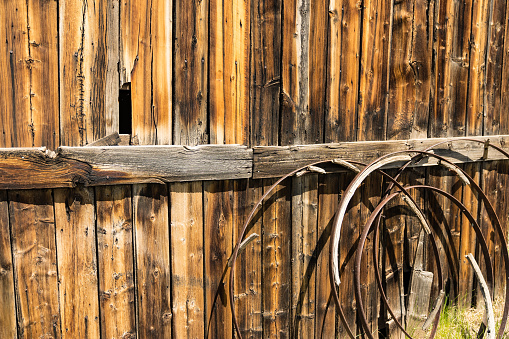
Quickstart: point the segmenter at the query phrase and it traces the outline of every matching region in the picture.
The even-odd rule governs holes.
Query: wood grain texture
[[[30,108],[31,114],[32,146],[46,146],[54,150],[59,144],[59,88],[58,31],[58,3],[51,1],[26,1],[28,24],[27,28],[29,57],[27,66],[30,71]]]
[[[171,243],[172,291],[173,332],[176,337],[199,338],[205,337],[205,322],[204,275],[203,270],[204,260],[203,237],[203,219],[202,182],[195,182],[190,184],[177,183],[169,186],[170,193]]]
[[[331,338],[335,337],[336,321],[336,313],[334,303],[332,297],[329,279],[329,256],[328,243],[332,229],[333,220],[336,208],[339,202],[340,179],[340,175],[335,174],[318,177],[318,217],[316,246],[313,252],[313,259],[316,259],[316,293],[315,297],[316,303],[316,307],[314,337],[318,339],[323,338]]]
[[[95,195],[97,235],[97,244],[99,279],[100,312],[101,318],[101,338],[119,338],[123,336],[136,336],[135,290],[134,281],[134,260],[131,188],[131,186],[113,186],[99,187],[95,189]]]
[[[173,146],[126,147],[116,146],[109,147],[61,148],[58,156],[43,149],[0,149],[1,168],[0,181],[0,188],[21,188],[75,187],[78,183],[88,185],[107,185],[128,183],[205,180],[214,180],[236,178],[251,178],[252,164],[251,150],[241,146],[206,146],[197,147]]]
[[[351,201],[350,207],[345,215],[344,224],[341,228],[339,248],[339,256],[338,261],[340,265],[340,273],[341,283],[338,289],[339,300],[344,313],[346,322],[354,335],[359,331],[357,321],[357,306],[355,298],[353,274],[354,276],[354,270],[355,252],[357,248],[359,236],[359,230],[362,226],[359,220],[360,214],[361,196],[360,192],[356,192]],[[342,195],[355,175],[349,173],[345,175],[341,175],[339,181],[340,195]],[[341,321],[339,321],[336,334],[336,337],[346,337],[349,336]]]
[[[174,92],[173,143],[177,145],[196,145],[208,142],[207,128],[208,68],[208,4],[204,1],[193,0],[184,2],[177,2],[175,8],[174,61],[174,75],[175,79]]]
[[[231,338],[233,334],[232,316],[229,310],[230,301],[228,297],[229,285],[226,275],[227,271],[227,262],[232,251],[233,233],[233,221],[234,181],[219,181],[215,182],[205,182],[203,186],[204,194],[203,198],[204,204],[204,239],[205,267],[204,275],[206,280],[205,287],[206,310],[205,323],[206,328],[205,337],[210,338]]]
[[[288,173],[298,168],[317,161],[326,160],[337,158],[368,163],[385,154],[397,151],[408,150],[422,150],[446,139],[430,138],[429,139],[352,142],[291,146],[283,146],[277,147],[271,146],[257,147],[253,148],[253,178],[277,177],[284,173]],[[435,149],[435,153],[442,156],[455,163],[480,161],[485,148],[481,144],[458,140],[450,143],[441,145]],[[475,139],[482,140],[488,139],[494,144],[506,149],[505,137],[490,136],[492,137],[475,137]],[[496,160],[503,159],[503,155],[490,151],[489,156]],[[418,166],[434,166],[437,162],[431,158],[426,163],[422,162]],[[394,167],[398,167],[402,164],[395,164]]]
[[[247,1],[224,0],[210,2],[210,27],[209,32],[210,42],[209,46],[210,66],[209,96],[210,100],[209,110],[210,138],[210,143],[232,143],[249,144],[249,112],[250,52],[250,14],[251,6]]]
[[[171,338],[172,332],[172,324],[171,294],[170,247],[168,215],[168,194],[166,185],[149,184],[145,185],[133,185],[133,206],[135,239],[137,314],[138,337]]]
[[[317,239],[318,205],[318,174],[306,174],[302,177],[292,179],[292,233],[291,237],[292,300],[292,329],[293,337],[300,338],[309,338],[314,337],[315,323],[316,287],[316,265],[317,259],[315,254]]]
[[[331,0],[329,4],[329,32],[328,61],[329,65],[328,78],[329,83],[327,86],[326,93],[328,105],[325,120],[325,142],[348,141],[355,141],[357,136],[357,112],[359,88],[359,78],[362,23],[362,4],[355,0],[342,1],[338,0]]]
[[[16,286],[16,296],[17,302],[19,335],[25,338],[49,336],[55,338],[61,338],[59,310],[57,267],[55,239],[55,218],[53,208],[52,190],[42,190],[40,191],[9,191],[9,216],[12,233],[12,245]]]
[[[483,127],[485,107],[486,78],[486,51],[488,40],[488,34],[489,24],[488,19],[490,11],[490,1],[474,1],[472,11],[471,39],[470,48],[468,102],[466,115],[467,123],[466,135],[483,135]],[[462,255],[461,260],[468,264],[464,255]]]
[[[96,240],[96,230],[94,210],[94,194],[93,189],[80,187],[75,189],[60,189],[54,190],[54,203],[56,230],[57,258],[58,265],[60,312],[60,320],[63,338],[89,337],[96,338],[100,336],[100,322]]]
[[[262,279],[262,269],[263,265],[262,248],[262,223],[263,215],[261,209],[248,227],[248,231],[245,239],[254,233],[260,235],[246,247],[241,253],[237,263],[235,275],[236,276],[234,289],[235,293],[236,313],[242,335],[246,338],[263,338],[263,327],[262,288],[265,283]],[[263,184],[262,180],[240,180],[235,182],[234,200],[233,204],[234,214],[234,239],[237,239],[239,233],[250,210],[261,197],[263,192]]]
[[[435,10],[435,23],[433,52],[435,56],[434,63],[434,91],[432,99],[433,108],[429,120],[430,127],[429,136],[434,137],[457,136],[464,135],[466,128],[465,114],[466,110],[469,56],[469,43],[472,8],[472,2],[459,2],[448,0],[438,1]]]
[[[282,76],[281,131],[281,145],[314,143],[323,142],[323,128],[325,104],[325,83],[321,80],[326,78],[325,70],[326,60],[327,28],[326,24],[327,14],[327,9],[324,2],[311,2],[307,0],[284,0],[283,5],[283,23]]]
[[[388,76],[390,57],[391,29],[391,1],[368,0],[363,2],[362,21],[362,39],[359,93],[357,140],[384,140],[386,136]]]
[[[470,268],[465,255],[469,253],[475,253],[476,243],[476,236],[471,224],[467,218],[462,214],[461,227],[461,233],[459,251],[458,255],[459,261],[458,284],[458,304],[466,306],[471,306],[472,300],[474,283],[474,274]],[[463,203],[475,217],[479,215],[479,202],[476,194],[468,187],[464,187],[462,201]],[[481,164],[468,164],[464,166],[465,172],[471,176],[476,182],[479,182]],[[477,258],[478,262],[482,262],[481,258]]]
[[[429,102],[431,87],[432,35],[428,34],[433,28],[433,22],[434,2],[419,0],[395,2],[393,7],[391,49],[387,120],[387,139],[425,138],[427,134],[429,111]]]
[[[490,18],[485,20],[489,26],[487,30],[488,34],[487,38],[488,42],[485,48],[486,53],[485,62],[486,81],[485,104],[485,112],[486,116],[484,124],[484,135],[491,135],[498,134],[503,120],[507,120],[507,113],[501,109],[501,101],[503,97],[501,92],[502,86],[503,76],[504,51],[507,47],[507,41],[504,41],[505,33],[504,29],[507,24],[507,1],[501,1],[500,0],[490,2]],[[503,127],[507,128],[507,122],[505,122]]]
[[[269,196],[263,205],[263,231],[262,235],[263,255],[262,273],[263,289],[263,338],[290,338],[291,304],[291,263],[291,247],[290,243],[291,229],[288,221],[291,217],[291,188],[290,183],[284,183],[274,188],[274,193]],[[265,191],[273,184],[273,180],[263,180]]]
[[[10,339],[18,338],[16,318],[16,308],[14,276],[14,270],[12,253],[11,248],[11,235],[9,219],[9,213],[7,195],[7,191],[0,191],[0,278],[0,297],[2,301],[0,317],[0,337]]]
[[[113,119],[107,115],[118,113],[111,108],[118,97],[118,93],[111,92],[110,83],[116,83],[115,74],[111,69],[113,61],[108,57],[111,52],[114,59],[115,51],[108,52],[106,44],[116,38],[103,33],[115,26],[115,21],[108,20],[108,15],[115,15],[116,11],[110,9],[111,4],[102,2],[97,5],[84,1],[71,1],[59,3],[59,36],[60,78],[59,82],[60,94],[60,145],[83,146],[106,135],[107,122]]]
[[[281,81],[281,67],[280,63],[282,39],[281,35],[282,9],[282,0],[257,0],[252,2],[251,17],[251,76],[250,83],[251,87],[250,104],[251,118],[250,122],[251,130],[251,145],[255,146],[264,145],[278,145],[279,136],[280,99]]]
[[[153,0],[151,4],[150,30],[152,50],[151,63],[151,93],[152,97],[151,110],[143,113],[151,115],[152,122],[155,135],[153,138],[156,142],[150,142],[158,145],[172,144],[172,80],[173,52],[172,48],[173,20],[173,1],[157,0]]]
[[[2,39],[0,64],[3,75],[0,79],[3,88],[0,101],[1,133],[0,144],[4,147],[29,147],[33,145],[33,141],[31,125],[31,102],[30,98],[31,72],[31,65],[33,61],[30,56],[29,48],[28,23],[27,5],[25,1],[2,2],[0,13],[2,24],[0,34]]]

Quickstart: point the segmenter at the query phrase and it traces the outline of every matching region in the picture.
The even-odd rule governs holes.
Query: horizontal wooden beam
[[[139,183],[156,183],[186,181],[279,177],[300,167],[322,160],[340,159],[368,163],[382,155],[401,150],[421,150],[443,141],[448,141],[435,149],[435,153],[445,157],[455,163],[463,163],[481,161],[486,157],[484,145],[459,138],[451,139],[434,139],[368,142],[350,142],[346,143],[280,147],[276,146],[256,147],[252,149],[239,145],[205,145],[193,147],[181,146],[102,146],[80,147],[60,147],[55,153],[44,148],[18,148],[0,149],[0,189],[25,189],[71,187],[81,184],[88,186]],[[483,142],[487,140],[509,152],[508,135],[472,138]],[[491,148],[487,155],[487,160],[502,160],[506,157]],[[419,162],[417,166],[432,166],[437,164],[436,160],[429,158]],[[389,167],[397,167],[402,164],[393,164]]]
[[[464,140],[464,138],[429,138],[431,139],[358,142],[349,142],[330,144],[318,144],[310,145],[277,147],[273,146],[257,147],[253,148],[253,178],[264,178],[277,177],[301,167],[317,161],[339,158],[344,160],[355,161],[367,164],[381,156],[393,152],[407,150],[422,150],[441,142],[447,142],[434,149],[435,154],[442,156],[455,163],[461,163],[474,162],[483,160],[484,146],[478,143]],[[502,136],[470,137],[484,142],[489,139],[490,143],[509,151],[509,144],[505,143],[509,140],[508,134]],[[506,159],[503,155],[490,148],[488,155],[488,160],[497,160]],[[419,162],[418,166],[433,166],[438,164],[435,158],[429,158]],[[396,163],[383,168],[399,168],[402,163]]]
[[[20,189],[70,187],[80,184],[89,186],[137,183],[157,183],[183,181],[218,180],[248,178],[252,177],[252,150],[240,145],[205,145],[196,147],[178,146],[119,146],[91,147],[60,147],[56,153],[41,148],[35,149],[0,149],[0,189]]]

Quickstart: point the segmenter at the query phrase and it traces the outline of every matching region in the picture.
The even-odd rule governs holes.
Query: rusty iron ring
[[[386,158],[396,153],[417,153],[422,155],[434,157],[441,161],[449,164],[448,168],[454,170],[458,175],[460,174],[465,177],[484,202],[485,207],[490,218],[494,221],[494,225],[501,240],[503,249],[502,250],[504,259],[506,274],[506,283],[509,282],[509,255],[507,251],[507,245],[505,241],[505,237],[499,221],[498,216],[495,212],[493,207],[486,195],[471,177],[461,169],[443,157],[425,151],[409,150],[407,151],[403,151],[391,153],[386,155],[381,158]],[[505,328],[505,325],[507,321],[507,314],[509,311],[509,289],[506,289],[506,296],[504,310],[497,338],[501,337]],[[335,277],[331,268],[330,272],[332,288],[335,284]],[[333,265],[333,256],[332,251],[334,243],[331,241],[331,249],[330,264]],[[335,223],[333,230],[334,235],[337,230],[338,213],[336,216]],[[401,173],[404,168],[410,164],[410,160],[400,169],[399,174]],[[507,155],[507,153],[493,145],[491,146],[500,151],[505,155]],[[466,139],[469,140],[479,142],[478,140],[472,139]],[[341,200],[340,205],[344,203],[344,199]],[[379,161],[379,158],[372,163]],[[348,188],[351,188],[353,181]],[[360,176],[361,172],[356,176]],[[366,167],[365,169],[362,171],[366,171]]]
[[[235,271],[235,266],[238,255],[239,248],[248,226],[254,216],[256,211],[263,201],[272,191],[279,184],[286,179],[303,170],[305,170],[312,166],[328,163],[336,164],[333,159],[329,159],[315,162],[301,167],[281,177],[267,190],[253,207],[243,225],[230,259],[229,293],[230,305],[230,309],[232,314],[232,318],[235,330],[239,339],[242,339],[242,335],[240,332],[240,327],[237,320],[234,305],[234,293],[233,286]],[[351,168],[344,166],[347,169],[353,170]]]
[[[477,222],[468,209],[456,198],[447,192],[432,186],[424,185],[415,185],[411,186],[406,186],[404,190],[417,189],[415,188],[429,189],[445,196],[458,206],[467,217],[471,223],[473,228],[480,240],[481,246],[487,269],[487,277],[490,284],[490,289],[493,290],[493,270],[489,255],[489,253],[486,242]],[[389,304],[382,286],[378,263],[378,256],[375,245],[373,247],[373,256],[375,275],[377,282],[378,289],[381,294],[382,300],[387,308],[387,310],[391,315],[395,322],[396,326],[400,328],[407,337],[412,338],[406,331],[398,320]],[[374,237],[373,242],[377,245],[379,226],[379,222],[374,229]],[[364,243],[359,243],[361,250],[364,246]],[[381,213],[377,214],[375,221],[377,221]],[[361,318],[363,315],[363,310],[360,310]],[[373,225],[369,225],[371,229]]]
[[[387,203],[400,194],[405,191],[398,191],[400,192],[393,193],[385,197],[377,206],[367,220],[360,237],[356,253],[354,271],[354,281],[356,301],[358,309],[358,313],[363,327],[368,338],[373,339],[374,338],[369,330],[369,326],[365,316],[361,293],[360,276],[360,269],[362,261],[362,253],[368,234],[372,228],[375,220]],[[437,313],[435,319],[434,327],[430,336],[430,339],[434,337],[440,313]],[[439,285],[439,289],[443,290],[443,278],[442,279],[441,269],[438,279]],[[429,240],[433,239],[432,244],[434,244],[433,248],[436,249],[436,244],[432,235]],[[406,336],[412,338],[400,325],[399,327],[402,329]],[[397,320],[391,310],[390,312],[396,322]],[[436,250],[436,258],[440,259]]]

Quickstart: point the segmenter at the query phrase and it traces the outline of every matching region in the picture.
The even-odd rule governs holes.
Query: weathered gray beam
[[[80,184],[89,186],[137,183],[152,183],[207,180],[218,180],[248,178],[252,177],[252,150],[244,146],[234,145],[205,145],[196,147],[176,146],[124,146],[86,147],[60,147],[56,153],[43,149],[0,149],[0,189],[20,189],[70,187]]]
[[[56,153],[42,148],[18,148],[0,149],[0,189],[21,189],[67,187],[73,187],[79,183],[90,186],[153,182],[169,182],[207,180],[221,180],[247,178],[262,178],[279,177],[296,169],[317,161],[336,158],[367,163],[382,155],[400,150],[423,149],[443,140],[452,139],[424,139],[417,140],[365,142],[279,147],[270,146],[251,149],[238,145],[206,145],[193,147],[181,146],[118,146],[60,147]],[[482,144],[461,140],[457,138],[434,151],[455,163],[462,163],[480,161],[486,155]],[[492,143],[509,152],[508,135],[473,138],[483,141],[488,139]],[[486,160],[499,160],[506,158],[498,152],[490,148]],[[436,166],[436,159],[424,159],[417,166]],[[342,166],[328,166],[326,171],[341,169]],[[390,164],[395,167],[402,164]]]
[[[484,154],[483,144],[462,140],[464,138],[442,139],[435,138],[433,139],[404,140],[366,142],[348,142],[332,144],[322,144],[295,146],[270,146],[254,147],[253,152],[253,178],[264,178],[277,177],[301,167],[317,161],[338,158],[345,160],[362,162],[366,164],[385,154],[405,150],[422,150],[439,142],[449,140],[455,140],[435,148],[435,153],[442,156],[455,163],[463,163],[481,161]],[[477,137],[471,138],[484,141],[488,139],[493,144],[509,152],[509,144],[505,143],[509,140],[509,135],[501,136]],[[488,160],[497,160],[506,159],[503,155],[490,148],[488,155]],[[419,162],[418,166],[433,166],[437,164],[436,159]],[[398,168],[401,163],[395,163],[383,168]]]

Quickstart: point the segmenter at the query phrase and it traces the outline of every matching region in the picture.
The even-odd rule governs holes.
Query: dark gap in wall
[[[119,134],[132,134],[132,114],[131,93],[131,88],[130,83],[126,83],[119,89]]]

